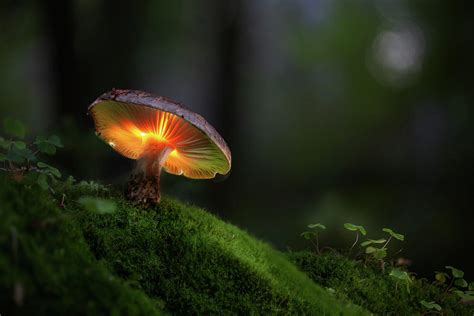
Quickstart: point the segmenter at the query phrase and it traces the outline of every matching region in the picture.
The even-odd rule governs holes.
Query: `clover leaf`
[[[398,240],[403,241],[404,241],[404,235],[394,232],[392,229],[387,228],[383,228],[382,230],[387,233],[392,237]]]
[[[361,233],[361,234],[365,236],[367,232],[366,231],[364,227],[360,225],[355,225],[351,223],[345,223],[344,226],[345,229],[352,231],[357,231]]]
[[[453,277],[458,278],[462,278],[464,276],[464,272],[463,271],[458,269],[451,266],[447,266],[444,268],[451,270],[451,272],[453,276]]]
[[[439,311],[440,311],[442,310],[441,306],[433,301],[428,302],[424,300],[420,301],[421,305],[428,309],[433,309]]]

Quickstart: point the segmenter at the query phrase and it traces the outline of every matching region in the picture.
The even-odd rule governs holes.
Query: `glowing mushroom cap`
[[[163,164],[164,170],[172,174],[183,175],[189,178],[200,179],[214,178],[217,173],[225,175],[231,170],[231,153],[226,143],[214,128],[201,116],[187,109],[179,103],[166,98],[135,90],[118,90],[114,89],[97,98],[88,108],[89,113],[94,117],[97,135],[123,156],[133,159],[139,159],[145,154],[150,143],[161,143],[172,149]]]

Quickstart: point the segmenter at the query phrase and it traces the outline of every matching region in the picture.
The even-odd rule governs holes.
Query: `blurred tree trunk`
[[[148,1],[140,1],[131,5],[129,1],[123,0],[105,0],[92,4],[90,8],[83,8],[81,12],[74,12],[74,1],[60,1],[47,0],[39,2],[43,17],[47,41],[50,48],[50,60],[56,113],[55,118],[71,117],[80,128],[89,124],[85,116],[88,104],[102,93],[114,88],[124,87],[129,88],[134,76],[134,53],[139,44],[144,12],[148,7]],[[75,25],[76,20],[82,24]]]
[[[215,207],[220,210],[233,204],[232,199],[235,199],[233,186],[238,185],[239,179],[235,178],[236,172],[240,155],[238,139],[239,134],[238,113],[237,109],[238,105],[240,83],[239,79],[240,51],[242,32],[243,1],[214,1],[213,3],[216,10],[214,27],[217,53],[215,78],[213,86],[215,95],[214,102],[211,107],[216,109],[216,115],[217,129],[228,143],[232,153],[233,162],[238,162],[233,164],[234,176],[214,187],[213,191],[218,188],[219,192],[214,192],[211,200],[215,201]]]
[[[74,43],[75,29],[74,22],[73,1],[63,1],[45,0],[38,2],[41,10],[47,42],[49,49],[51,76],[52,74],[52,88],[55,112],[52,116],[53,121],[58,122],[58,119],[64,115],[73,116],[77,115],[78,99],[73,97],[75,90],[78,85],[77,79],[76,62],[74,47]]]

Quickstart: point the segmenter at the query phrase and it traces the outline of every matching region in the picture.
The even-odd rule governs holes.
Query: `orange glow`
[[[162,166],[167,172],[192,178],[213,178],[217,173],[226,174],[230,168],[230,164],[220,149],[201,131],[177,115],[149,107],[110,101],[105,101],[92,108],[97,130],[101,138],[105,140],[114,150],[131,159],[139,159],[145,152],[149,152],[151,143],[160,142],[173,149]]]

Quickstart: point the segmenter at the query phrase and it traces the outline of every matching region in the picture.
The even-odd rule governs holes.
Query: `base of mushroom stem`
[[[134,204],[147,207],[157,205],[160,201],[161,197],[160,190],[160,179],[159,175],[147,177],[143,174],[133,174],[128,184],[126,195],[127,199],[133,202]]]

